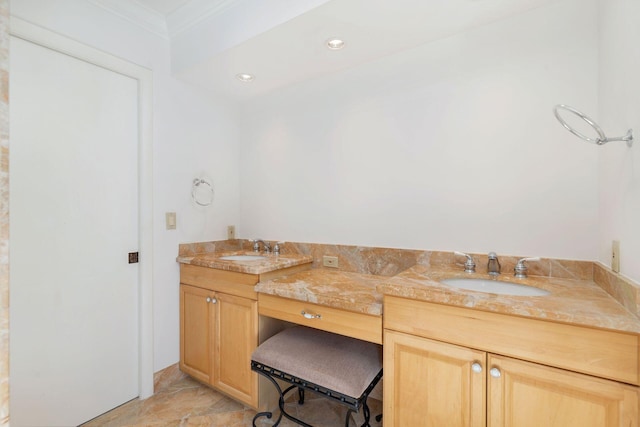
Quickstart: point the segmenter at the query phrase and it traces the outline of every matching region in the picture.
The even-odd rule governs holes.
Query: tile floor
[[[251,427],[255,411],[187,377],[175,381],[153,396],[143,401],[136,399],[82,425],[84,427]],[[308,392],[304,405],[299,405],[295,402],[287,403],[287,411],[316,427],[334,427],[343,426],[347,408]],[[381,422],[376,422],[374,417],[381,412],[381,402],[370,398],[368,403],[371,409],[371,427],[382,426]],[[273,426],[276,416],[270,420],[264,417],[258,420],[257,427]],[[297,425],[284,418],[279,427],[294,427]],[[358,414],[351,426],[361,425],[363,421],[362,415]]]

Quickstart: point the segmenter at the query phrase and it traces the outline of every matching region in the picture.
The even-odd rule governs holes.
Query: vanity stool
[[[344,427],[349,427],[350,413],[356,413],[362,408],[365,421],[362,427],[369,427],[370,413],[367,403],[367,398],[382,376],[382,347],[377,344],[302,326],[296,326],[280,332],[259,345],[252,355],[251,368],[271,381],[280,394],[279,403],[280,415],[273,427],[279,424],[283,416],[301,426],[313,427],[287,413],[284,408],[285,396],[288,392],[297,388],[299,396],[298,403],[303,405],[305,389],[311,391],[348,407]],[[259,412],[253,419],[253,427],[256,427],[256,420],[263,416],[272,418],[272,412]],[[283,391],[276,379],[292,385]]]

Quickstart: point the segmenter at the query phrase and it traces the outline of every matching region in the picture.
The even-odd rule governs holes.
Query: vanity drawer
[[[180,281],[181,283],[198,287],[216,292],[221,292],[237,296],[248,298],[255,300],[257,299],[256,293],[254,289],[255,284],[260,280],[258,275],[226,271],[206,267],[184,264],[180,264]]]
[[[348,336],[375,343],[382,344],[382,316],[377,316],[354,312],[276,296],[264,294],[258,294],[258,311],[259,315],[270,317],[343,335]]]
[[[540,320],[413,300],[391,296],[384,296],[384,328],[494,353],[636,385],[640,385],[639,372],[639,338],[636,334],[604,330]]]

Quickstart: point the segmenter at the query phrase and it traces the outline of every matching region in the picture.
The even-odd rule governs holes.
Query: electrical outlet
[[[227,228],[227,238],[228,240],[232,240],[236,239],[236,236],[235,225],[229,225]]]
[[[334,256],[323,256],[323,266],[331,268],[338,268],[339,264],[338,261],[338,257]]]
[[[166,229],[169,230],[175,230],[176,228],[176,213],[174,212],[167,212],[166,215]]]
[[[616,273],[620,272],[620,241],[616,240],[615,239],[612,243],[612,248],[611,269]]]

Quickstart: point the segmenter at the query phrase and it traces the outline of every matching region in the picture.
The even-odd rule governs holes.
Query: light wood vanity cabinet
[[[575,339],[566,335],[565,325],[519,318],[386,296],[384,324],[384,418],[386,427],[407,425],[464,427],[619,427],[638,426],[638,336],[605,331],[587,331],[575,326]],[[542,345],[537,341],[547,338],[565,340]],[[592,339],[590,348],[581,346],[588,335]],[[576,369],[566,368],[573,361]],[[603,342],[596,338],[609,338]]]
[[[211,385],[239,400],[250,405],[257,406],[257,382],[250,369],[251,354],[257,345],[258,339],[257,301],[241,297],[182,284],[181,289],[181,350],[180,367],[182,371],[203,382]]]
[[[484,375],[472,375],[472,364],[480,361],[484,367],[485,353],[466,348],[393,331],[385,330],[384,337],[384,412],[384,423],[385,427],[417,426],[480,427],[485,425],[485,410],[486,380]]]
[[[254,381],[254,374],[250,371],[251,355],[258,344],[258,324],[257,301],[231,295],[220,293],[216,295],[217,301],[213,342],[214,370],[212,385],[224,392],[250,405],[257,406],[257,381]]]
[[[215,309],[210,304],[213,292],[209,290],[181,284],[180,291],[180,369],[189,375],[205,383],[212,383],[213,361],[211,356],[213,347],[212,341],[215,322]]]
[[[259,280],[275,276],[276,272],[260,275],[232,272],[204,267],[182,264],[180,278],[180,369],[184,372],[200,381],[208,384],[246,404],[256,408],[264,407],[266,403],[262,400],[270,398],[266,393],[260,394],[258,377],[250,368],[251,355],[259,343],[272,335],[277,330],[267,321],[259,322],[257,304],[257,295],[253,288]],[[309,267],[295,267],[277,272],[283,275],[290,271]]]
[[[215,387],[229,395],[251,405],[257,405],[254,399],[257,394],[257,384],[249,367],[252,353],[258,343],[257,301],[183,284],[181,284],[181,370],[199,380]]]

